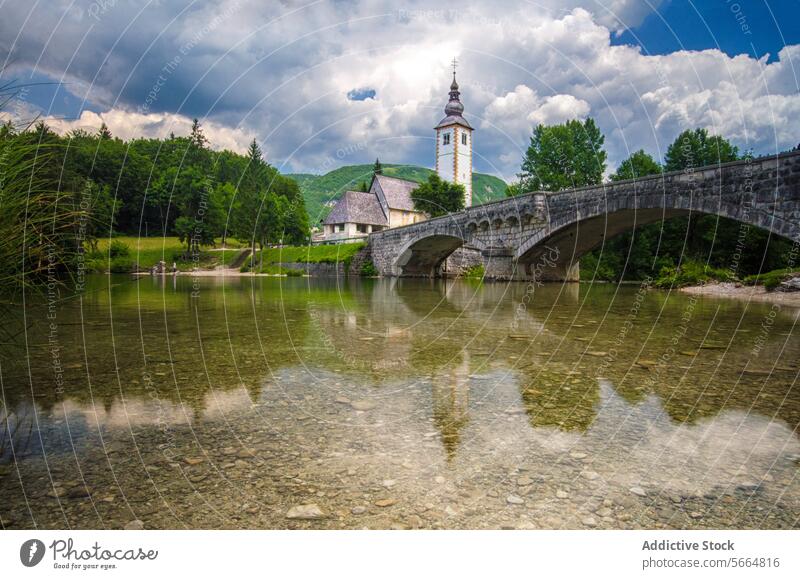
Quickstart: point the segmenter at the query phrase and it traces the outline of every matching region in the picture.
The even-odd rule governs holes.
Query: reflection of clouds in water
[[[125,428],[129,426],[155,426],[162,424],[173,426],[190,424],[195,418],[211,419],[224,419],[227,413],[251,408],[252,404],[249,394],[243,386],[229,391],[213,390],[206,393],[203,399],[201,415],[197,415],[192,407],[184,403],[177,403],[164,399],[126,398],[124,402],[119,398],[115,398],[108,407],[98,404],[93,405],[81,403],[71,399],[65,400],[62,408],[54,409],[51,416],[55,418],[66,414],[71,423],[75,421],[77,416],[82,416],[87,426],[92,427],[99,426],[103,428]]]
[[[554,427],[529,427],[528,416],[521,411],[521,401],[506,416],[500,415],[494,420],[472,420],[481,425],[464,434],[461,451],[467,461],[470,454],[479,454],[484,470],[529,462],[537,465],[537,474],[559,476],[559,460],[566,460],[569,452],[586,454],[582,468],[595,471],[609,484],[620,487],[643,486],[653,492],[673,492],[701,495],[717,487],[733,487],[745,483],[757,483],[765,477],[789,472],[793,465],[788,457],[800,452],[800,442],[794,432],[782,421],[739,410],[724,411],[713,417],[701,419],[694,423],[676,423],[668,416],[659,397],[651,396],[637,405],[631,405],[616,393],[610,382],[602,380],[600,384],[600,401],[595,419],[585,433],[564,430]],[[509,400],[516,388],[495,383],[498,400]]]

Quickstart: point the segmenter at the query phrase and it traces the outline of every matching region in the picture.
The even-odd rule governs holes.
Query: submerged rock
[[[144,530],[144,522],[138,519],[136,519],[131,521],[125,525],[124,530]]]
[[[800,291],[800,277],[793,277],[785,281],[781,282],[779,287],[779,291],[786,292],[795,292]]]
[[[370,400],[355,400],[350,403],[351,407],[356,410],[361,411],[368,411],[374,409],[377,405],[376,403]]]
[[[384,508],[389,507],[394,505],[398,502],[396,499],[388,498],[386,499],[381,499],[374,502],[376,506]]]
[[[319,506],[315,504],[306,504],[304,505],[297,505],[290,508],[286,515],[286,519],[305,520],[313,520],[325,518],[325,514]]]

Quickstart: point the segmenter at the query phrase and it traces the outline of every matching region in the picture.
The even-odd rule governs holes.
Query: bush
[[[464,270],[462,276],[463,274],[464,279],[481,280],[485,277],[485,267],[481,264],[477,264],[479,265],[474,265]]]
[[[580,266],[579,273],[581,281],[608,281],[610,282],[617,281],[618,276],[613,265],[606,259],[599,259],[595,252],[590,252],[580,259]]]
[[[111,260],[110,269],[110,273],[128,273],[134,270],[134,264],[132,259],[126,256],[117,256]]]
[[[284,273],[289,277],[301,277],[305,275],[305,271],[300,269],[283,269]]]
[[[84,266],[86,273],[103,273],[106,271],[107,261],[101,257],[89,256],[84,260]]]
[[[127,257],[130,253],[130,249],[127,244],[122,241],[118,240],[112,240],[109,246],[109,256],[112,260],[118,257]]]
[[[653,285],[660,288],[677,288],[695,285],[702,285],[711,281],[718,281],[722,282],[735,280],[735,276],[728,270],[724,269],[717,269],[699,262],[691,261],[687,261],[679,266],[667,266],[662,268]]]
[[[379,272],[371,260],[366,260],[362,265],[360,269],[360,275],[366,277],[374,277],[379,275]]]

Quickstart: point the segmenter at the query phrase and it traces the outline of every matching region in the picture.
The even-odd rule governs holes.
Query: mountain
[[[296,180],[303,194],[307,211],[312,224],[316,224],[327,215],[331,207],[344,191],[357,189],[362,180],[369,184],[372,176],[373,164],[365,164],[340,167],[323,175],[317,175],[301,173],[285,175]],[[507,184],[501,179],[487,174],[473,173],[473,203],[478,204],[504,197]],[[424,182],[433,171],[422,167],[406,165],[393,165],[383,164],[384,175],[420,182]]]

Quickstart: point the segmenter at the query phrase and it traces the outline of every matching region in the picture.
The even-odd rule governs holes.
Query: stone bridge
[[[602,245],[604,241],[641,225],[695,213],[718,215],[761,228],[800,243],[800,152],[790,152],[775,156],[749,159],[633,180],[620,181],[554,193],[531,193],[472,207],[467,210],[415,224],[372,233],[368,240],[373,262],[382,275],[432,277],[457,268],[458,264],[483,263],[488,279],[576,280],[578,262],[582,255]]]

